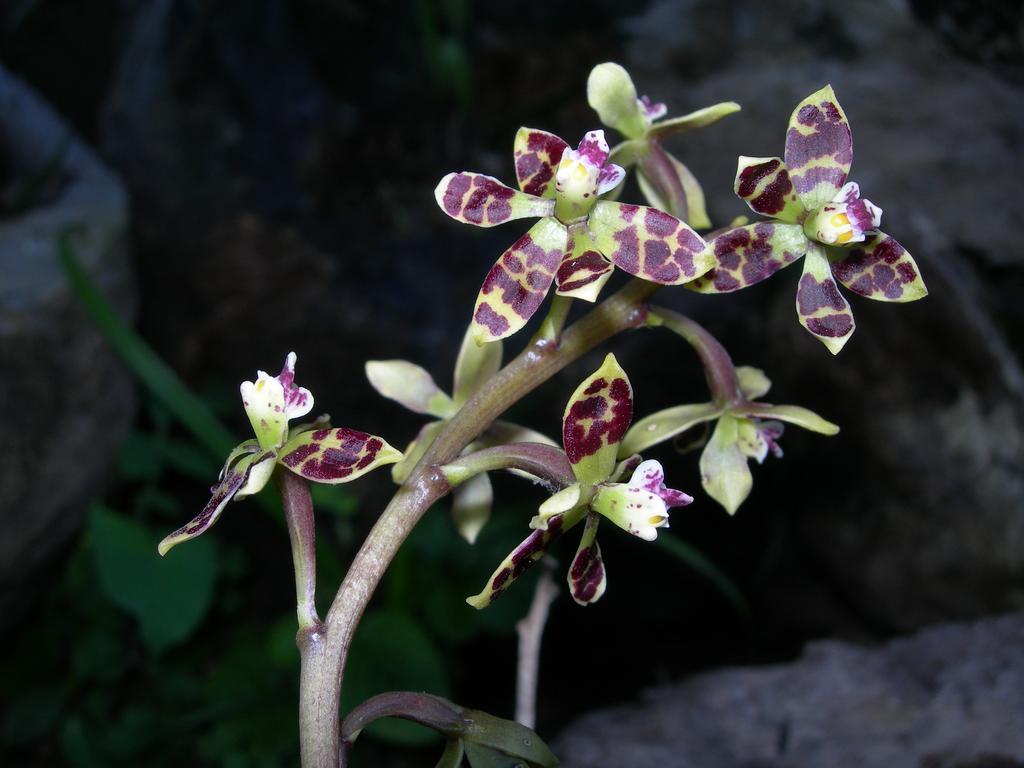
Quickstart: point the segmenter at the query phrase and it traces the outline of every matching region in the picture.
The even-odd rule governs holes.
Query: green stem
[[[644,326],[646,319],[646,302],[659,286],[635,279],[562,333],[559,343],[537,340],[500,371],[451,419],[381,515],[357,553],[327,615],[323,631],[300,633],[301,674],[300,679],[300,733],[303,768],[337,768],[347,762],[339,741],[340,694],[345,663],[356,626],[392,558],[430,505],[448,491],[448,484],[437,467],[453,461],[466,446],[480,435],[502,412],[567,365],[612,336],[624,330]]]
[[[316,572],[315,543],[315,525],[312,502],[307,481],[284,468],[278,467],[274,476],[280,493],[291,544],[296,588],[297,612],[300,632],[319,629],[320,623],[315,604]]]
[[[573,301],[572,297],[558,295],[556,294],[536,336],[534,337],[533,342],[540,340],[556,341],[561,333],[567,319]]]
[[[440,468],[445,477],[452,486],[462,483],[483,472],[511,469],[524,471],[559,489],[577,482],[572,467],[563,450],[555,446],[537,443],[512,443],[484,449],[460,457],[451,463]]]
[[[662,307],[651,307],[652,316],[661,320],[663,326],[680,336],[691,345],[701,360],[713,401],[718,405],[736,404],[744,401],[735,368],[728,353],[712,334],[695,321],[673,310]]]

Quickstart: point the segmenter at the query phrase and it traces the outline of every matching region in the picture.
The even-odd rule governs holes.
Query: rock
[[[75,256],[121,312],[131,311],[134,293],[127,254],[128,199],[120,182],[39,95],[17,78],[0,67],[0,143],[14,177],[24,181],[49,165],[47,195],[0,222],[0,368],[4,373],[0,381],[0,525],[0,631],[14,623],[43,584],[46,565],[79,527],[86,503],[106,473],[131,422],[135,403],[131,378],[117,360],[69,288],[57,258],[58,235],[72,227]]]
[[[680,683],[648,690],[638,703],[587,714],[569,726],[552,745],[565,768],[626,766],[637,768],[877,768],[912,765],[921,768],[1011,768],[1024,766],[1024,733],[1019,726],[1024,718],[1024,614],[1014,614],[967,624],[940,625],[877,647],[864,647],[833,641],[811,643],[798,661],[775,666],[728,669],[702,674]]]
[[[668,103],[671,115],[732,98],[744,109],[719,125],[673,139],[670,145],[704,183],[713,220],[722,223],[749,212],[730,189],[737,155],[781,156],[788,115],[800,98],[831,81],[852,123],[855,154],[851,177],[885,212],[883,227],[916,255],[931,295],[914,305],[886,305],[851,297],[859,329],[836,360],[797,325],[793,305],[797,266],[740,296],[675,298],[676,302],[708,324],[741,363],[763,366],[774,383],[771,400],[806,404],[842,426],[844,432],[826,445],[795,430],[784,439],[789,482],[800,487],[784,501],[794,512],[802,548],[842,597],[877,632],[905,631],[937,621],[975,618],[1024,606],[1024,373],[1021,368],[1020,289],[1024,284],[1024,255],[1011,206],[1024,168],[1021,88],[972,63],[954,57],[937,37],[922,29],[903,2],[844,3],[842,12],[818,0],[723,4],[694,0],[684,4],[658,3],[627,27],[639,36],[627,62],[642,93]],[[718,30],[716,38],[690,34],[686,47],[655,31],[679,29],[689,14]],[[692,60],[720,63],[687,83],[663,63]],[[753,497],[741,514],[760,513],[757,482]],[[766,515],[781,502],[769,501]]]

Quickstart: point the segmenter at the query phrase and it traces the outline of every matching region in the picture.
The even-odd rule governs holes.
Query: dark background
[[[967,620],[1020,608],[1024,599],[1024,375],[1024,258],[1020,244],[1022,10],[1020,2],[779,2],[505,3],[314,0],[156,0],[149,2],[22,0],[0,6],[0,63],[38,91],[124,183],[131,209],[108,253],[87,261],[94,278],[146,340],[241,439],[249,431],[234,387],[297,350],[299,379],[338,423],[374,432],[403,447],[423,421],[373,394],[361,371],[366,358],[405,358],[425,366],[445,389],[482,275],[524,228],[517,223],[486,231],[458,225],[437,211],[432,187],[449,170],[479,170],[512,182],[511,139],[520,124],[546,128],[572,141],[598,124],[584,97],[589,68],[607,59],[624,63],[639,87],[675,114],[734,99],[744,111],[670,144],[704,184],[713,221],[722,225],[746,209],[730,192],[736,155],[779,155],[789,112],[802,97],[831,81],[853,125],[856,154],[852,177],[886,211],[883,226],[916,256],[932,294],[920,304],[898,306],[852,299],[859,330],[836,360],[795,323],[792,269],[740,295],[710,298],[666,290],[660,299],[692,314],[718,335],[738,363],[763,367],[775,384],[769,399],[808,406],[844,427],[835,439],[788,430],[785,459],[754,468],[755,492],[733,520],[700,492],[696,453],[653,452],[698,502],[673,516],[672,533],[710,557],[742,594],[753,616],[672,555],[610,530],[601,535],[610,589],[598,606],[582,610],[564,596],[555,604],[544,649],[538,731],[551,736],[583,709],[629,699],[645,686],[718,665],[791,659],[811,637],[877,641],[941,621]],[[58,274],[31,297],[17,289],[26,254],[8,245],[3,257],[2,425],[4,546],[0,674],[5,765],[295,765],[295,653],[289,552],[282,527],[253,500],[232,507],[192,554],[160,561],[143,553],[200,509],[219,462],[116,361]],[[476,550],[457,539],[440,504],[393,567],[352,660],[353,689],[426,688],[499,715],[511,716],[516,619],[527,610],[529,582],[482,616],[463,604],[522,534],[540,492],[512,479],[498,478],[495,518]],[[700,368],[681,342],[646,332],[615,343],[637,391],[637,414],[706,398]],[[357,545],[388,497],[386,471],[320,500],[321,600],[329,599]],[[60,201],[68,179],[46,174],[51,154],[28,158],[3,148],[4,227]],[[600,357],[596,354],[552,380],[512,414],[531,426],[556,435],[565,398]],[[359,745],[364,765],[431,764],[418,732],[392,731]],[[573,545],[567,541],[556,553],[565,567]]]

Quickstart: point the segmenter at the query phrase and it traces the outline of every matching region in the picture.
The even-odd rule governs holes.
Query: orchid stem
[[[719,405],[742,402],[743,398],[735,368],[728,353],[712,334],[695,321],[673,310],[662,307],[651,307],[652,316],[660,320],[663,326],[680,336],[695,350],[703,365],[708,386],[714,402]]]
[[[558,339],[566,322],[573,301],[572,297],[558,295],[556,294],[536,336],[534,342],[539,340],[554,341]]]
[[[307,481],[289,471],[278,468],[274,475],[281,497],[291,545],[296,587],[297,614],[300,632],[309,632],[318,629],[321,623],[317,614],[315,602],[316,576],[315,543],[315,525],[312,501]]]
[[[549,561],[545,560],[545,566],[536,585],[533,599],[527,615],[515,625],[519,638],[518,652],[515,720],[521,724],[534,730],[536,723],[536,705],[540,660],[541,643],[551,604],[557,596],[559,590],[552,577]]]

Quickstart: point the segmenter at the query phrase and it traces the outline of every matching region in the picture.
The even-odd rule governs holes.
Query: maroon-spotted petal
[[[445,213],[456,220],[482,227],[490,227],[513,219],[548,216],[553,212],[555,203],[553,199],[545,199],[512,189],[492,177],[477,173],[462,172],[449,174],[442,179],[435,190],[435,199]]]
[[[687,284],[687,288],[703,293],[727,293],[745,288],[765,280],[780,269],[793,263],[807,251],[808,240],[799,224],[792,224],[764,222],[730,229],[709,241],[718,265],[699,279]]]
[[[569,570],[567,578],[571,595],[576,603],[585,606],[597,601],[604,593],[607,585],[606,572],[596,535],[601,516],[592,512],[587,515],[585,527],[576,553]]]
[[[792,113],[786,137],[784,158],[796,191],[807,210],[812,210],[832,200],[844,185],[852,163],[853,152],[850,126],[832,88],[828,85],[804,99]]]
[[[905,302],[917,300],[928,294],[916,263],[907,251],[893,238],[882,232],[869,237],[855,247],[845,249],[833,248],[830,253],[839,260],[832,263],[832,273],[844,286],[861,295],[876,300],[894,302]]]
[[[381,438],[361,431],[345,428],[325,428],[302,433],[291,440],[281,449],[279,461],[287,468],[308,480],[328,484],[337,484],[351,481],[384,464],[392,464],[401,460],[403,455]]]
[[[519,187],[523,192],[545,198],[554,197],[554,178],[556,169],[564,151],[569,145],[557,135],[541,130],[523,127],[516,134],[514,145],[514,153],[516,174]]]

